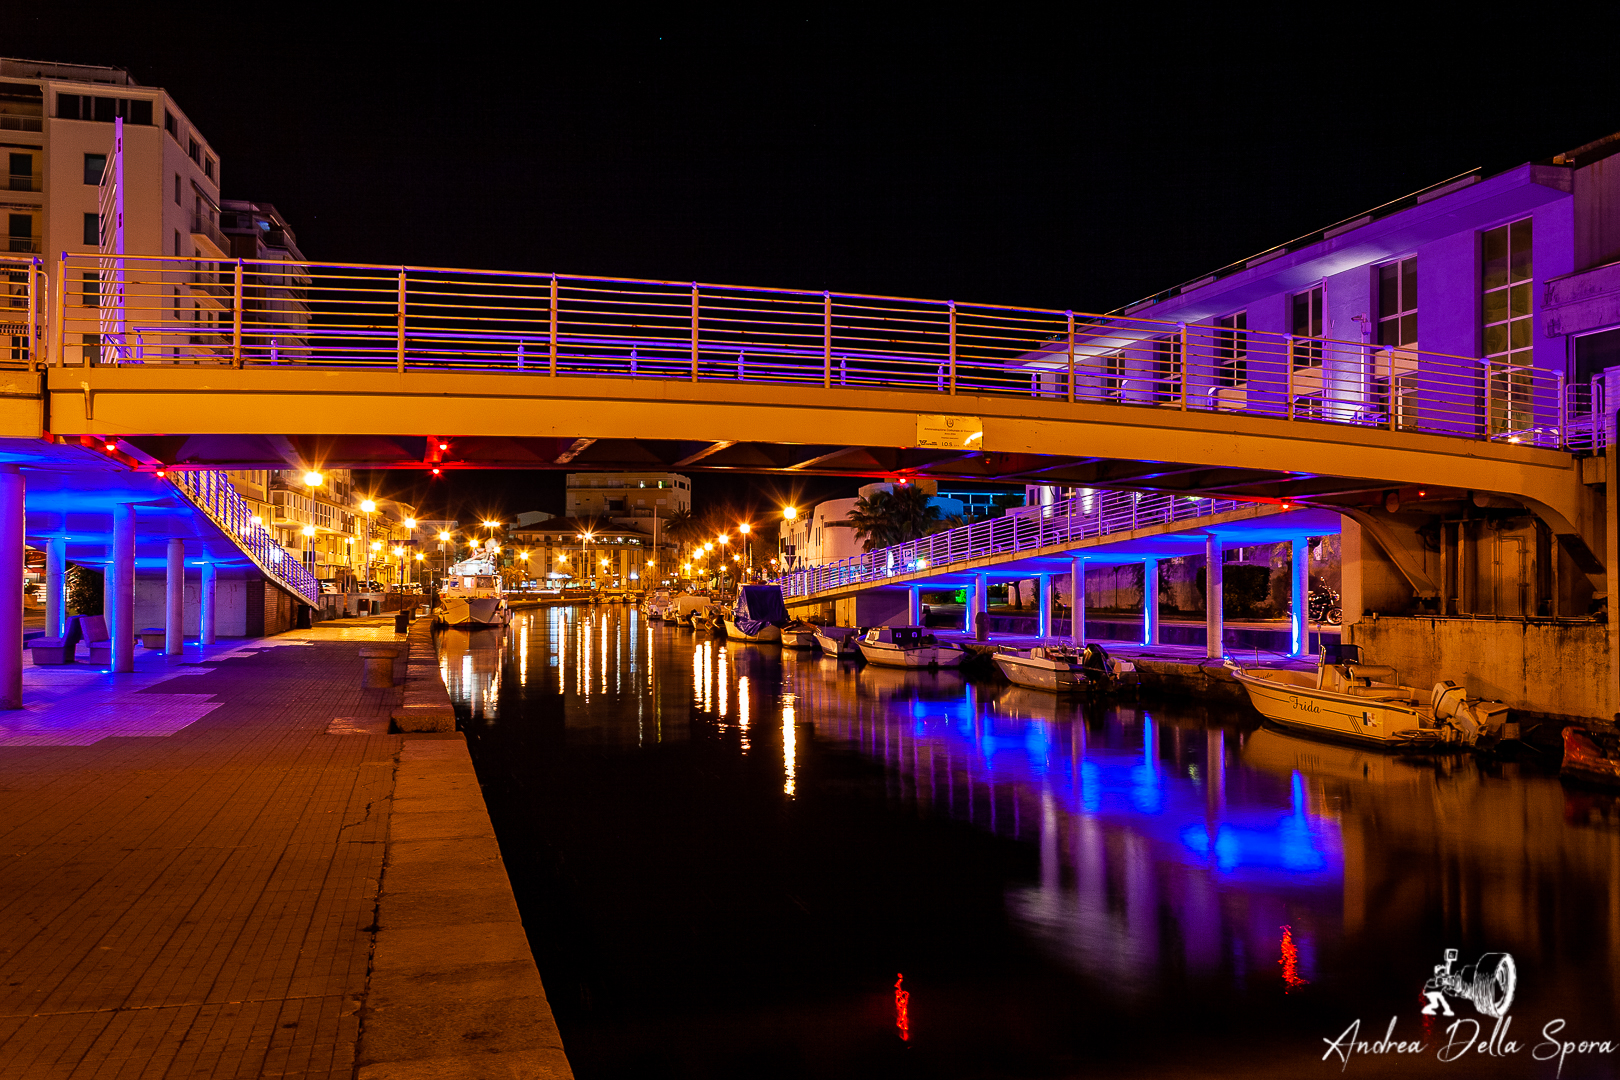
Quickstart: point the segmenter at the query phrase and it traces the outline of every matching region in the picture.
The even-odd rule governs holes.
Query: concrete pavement
[[[111,676],[85,666],[25,670],[25,710],[0,715],[0,1077],[235,1077],[368,1078],[570,1075],[460,734],[405,737],[385,733],[401,689],[360,690],[360,642],[396,639],[389,621],[187,649],[176,659],[141,650],[134,676]]]

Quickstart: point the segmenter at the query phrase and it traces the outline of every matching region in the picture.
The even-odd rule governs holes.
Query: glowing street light
[[[364,513],[372,513],[376,511],[377,505],[375,501],[370,499],[366,499],[361,503],[360,507]]]
[[[309,471],[305,473],[303,480],[306,486],[312,488],[321,486],[324,480],[322,474],[316,471]]]
[[[783,509],[783,515],[786,520],[795,520],[797,516],[797,511],[796,507],[790,505]]]
[[[305,525],[300,532],[306,537],[312,537],[316,535],[316,528],[312,525]]]

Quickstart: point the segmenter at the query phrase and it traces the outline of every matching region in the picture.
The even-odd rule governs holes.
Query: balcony
[[[230,248],[229,241],[219,226],[206,215],[193,213],[190,233],[194,241],[213,248],[212,256],[222,258],[228,255]]]
[[[43,115],[20,114],[11,112],[0,112],[0,130],[9,130],[39,132],[43,130]]]
[[[6,250],[12,253],[39,253],[42,249],[42,239],[37,236],[12,235],[7,237],[8,246]]]
[[[9,177],[9,182],[7,190],[14,192],[42,192],[42,176],[22,173],[11,173]]]

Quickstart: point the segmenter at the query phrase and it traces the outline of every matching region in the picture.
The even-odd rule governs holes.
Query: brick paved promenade
[[[402,749],[428,744],[384,732],[401,690],[360,690],[359,640],[397,640],[390,625],[329,629],[204,649],[190,643],[180,659],[141,651],[138,673],[118,679],[83,666],[25,671],[25,711],[0,714],[0,1077],[249,1077],[352,1078],[367,1005],[368,981],[379,921],[379,901]],[[460,1064],[416,1030],[413,1044],[394,1054],[368,1031],[366,1059],[417,1058],[415,1065],[368,1065],[362,1076],[569,1076],[536,975],[525,982],[532,1031],[506,1046],[479,1046],[485,1057]],[[464,791],[448,835],[495,848],[459,735],[427,757],[443,757]],[[522,957],[533,972],[509,890],[491,900]],[[433,1017],[434,1032],[461,1041],[455,1000]],[[484,892],[500,892],[506,881],[496,850]],[[410,821],[434,823],[434,803],[425,801]],[[510,1045],[550,1047],[502,1056]]]

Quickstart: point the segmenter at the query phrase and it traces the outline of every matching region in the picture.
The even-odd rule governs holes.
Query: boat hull
[[[1015,685],[1058,693],[1078,692],[1089,689],[1090,683],[1078,663],[1036,659],[998,653],[993,659],[1004,676]]]
[[[778,627],[766,625],[758,634],[752,635],[747,634],[740,630],[732,620],[724,619],[724,626],[726,635],[729,639],[746,642],[769,643],[781,643],[782,635]]]
[[[816,650],[818,646],[817,636],[813,631],[799,630],[785,630],[780,633],[781,644],[786,648],[798,650]]]
[[[500,626],[506,624],[510,612],[500,597],[469,597],[450,595],[441,595],[438,616],[440,622],[452,627]]]
[[[853,633],[842,637],[828,635],[817,631],[814,635],[814,640],[824,654],[837,658],[857,658],[861,655]]]
[[[860,653],[868,663],[889,667],[908,668],[947,668],[961,666],[968,654],[958,647],[936,645],[907,648],[861,641],[859,645]]]
[[[1339,740],[1389,747],[1408,745],[1414,740],[1403,733],[1421,730],[1428,718],[1417,709],[1401,703],[1331,693],[1314,688],[1314,674],[1274,669],[1237,669],[1233,675],[1244,688],[1256,710],[1268,720],[1290,729]],[[1434,741],[1439,741],[1443,734],[1432,729]]]
[[[1611,787],[1620,787],[1620,759],[1608,756],[1600,745],[1583,728],[1569,727],[1563,731],[1564,755],[1560,772],[1564,776],[1574,780]]]

